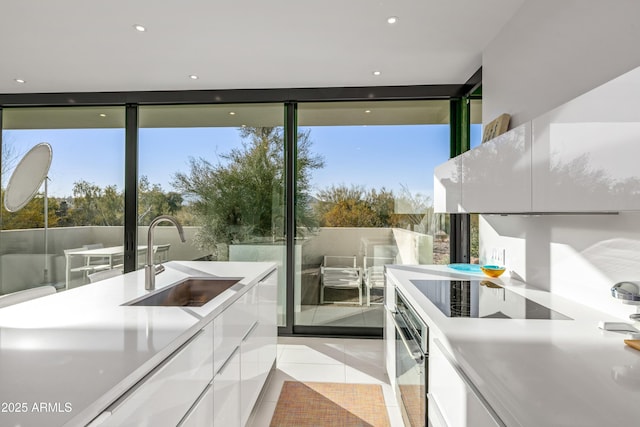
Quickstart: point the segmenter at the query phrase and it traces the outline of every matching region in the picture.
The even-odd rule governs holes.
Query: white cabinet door
[[[434,212],[439,213],[456,213],[460,211],[461,197],[461,193],[462,189],[461,184],[461,162],[460,155],[438,166],[434,170]]]
[[[531,211],[531,124],[528,122],[509,131],[461,155],[462,171],[462,198],[461,203],[464,211],[476,213],[527,212]]]
[[[260,341],[257,335],[258,321],[256,321],[243,340],[241,344],[241,393],[240,408],[242,425],[245,425],[262,388],[259,360],[260,345]]]
[[[139,383],[126,393],[107,410],[112,414],[100,425],[121,427],[130,426],[135,427],[176,426],[184,416],[213,378],[213,325],[209,324],[193,338],[157,367]]]
[[[640,96],[640,68],[637,68],[533,120],[533,211],[546,212],[615,211],[640,210],[640,169],[637,164],[640,153],[640,110],[637,106],[637,101]]]
[[[431,425],[437,426],[460,427],[500,427],[505,425],[500,421],[496,420],[492,412],[484,402],[483,398],[479,396],[461,375],[458,368],[454,368],[445,355],[446,351],[436,339],[430,343],[429,362],[429,402],[428,406],[432,410],[427,414]]]
[[[225,361],[217,372],[213,380],[213,396],[214,414],[213,427],[241,427],[240,402],[241,397],[240,390],[241,363],[240,360],[240,347],[236,347],[232,352],[228,359]]]
[[[277,297],[277,273],[274,271],[258,283],[255,287],[257,302],[257,320],[245,336],[241,344],[241,396],[241,417],[242,425],[246,424],[273,365],[276,357],[277,333],[277,315],[276,311]]]
[[[256,332],[256,339],[260,339],[259,350],[259,374],[260,376],[259,383],[264,384],[276,360],[277,348],[277,307],[278,281],[277,270],[275,270],[259,282],[258,291],[259,296],[258,317],[258,326]]]
[[[211,383],[205,390],[199,399],[179,425],[179,427],[200,427],[213,425],[214,413],[213,386]]]
[[[214,372],[217,372],[232,352],[239,346],[242,339],[255,320],[255,316],[247,316],[250,311],[249,297],[245,294],[228,307],[219,315],[213,320],[214,334],[213,338],[214,348],[214,362],[213,366]],[[254,310],[257,305],[253,305]]]

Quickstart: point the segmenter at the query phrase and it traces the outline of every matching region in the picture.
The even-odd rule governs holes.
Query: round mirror
[[[39,143],[26,153],[14,170],[11,177],[8,182],[4,197],[4,204],[6,209],[10,212],[15,212],[23,208],[37,193],[43,181],[47,176],[52,159],[52,147],[47,143]]]

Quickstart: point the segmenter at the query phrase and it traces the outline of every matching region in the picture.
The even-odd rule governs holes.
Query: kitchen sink
[[[159,291],[123,304],[131,306],[175,306],[198,307],[202,306],[234,285],[239,282],[242,278],[199,277],[193,277],[182,280]]]

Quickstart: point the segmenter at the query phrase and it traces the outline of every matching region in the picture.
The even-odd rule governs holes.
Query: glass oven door
[[[396,393],[399,399],[406,425],[413,427],[424,427],[426,423],[426,380],[427,358],[419,346],[420,339],[414,336],[401,314],[395,313],[393,317],[396,328],[396,344],[395,348],[396,362],[396,380],[397,388]]]

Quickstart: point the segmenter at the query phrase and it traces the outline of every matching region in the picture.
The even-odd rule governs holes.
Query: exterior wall
[[[640,65],[637,43],[640,38],[640,2],[633,0],[606,2],[595,0],[537,0],[526,2],[513,18],[487,47],[483,55],[483,119],[485,124],[504,112],[512,115],[512,127],[530,120]],[[636,311],[635,307],[621,304],[610,296],[610,287],[620,280],[640,280],[640,213],[626,213],[618,215],[517,216],[483,216],[480,222],[480,240],[481,262],[494,247],[506,248],[506,264],[513,274],[519,275],[529,283],[628,320],[628,314]]]
[[[36,286],[44,281],[44,229],[28,229],[26,230],[7,230],[0,232],[0,293],[7,293]],[[101,243],[106,247],[123,245],[123,227],[76,227],[54,228],[48,230],[49,277],[51,282],[58,283],[65,283],[65,262],[64,249],[79,248],[86,244]],[[154,242],[171,243],[171,248],[169,253],[170,259],[183,260],[192,260],[208,254],[193,246],[193,238],[199,227],[184,227],[185,235],[187,242],[183,244],[180,240],[175,227],[159,227],[155,229]],[[147,228],[139,228],[139,244],[144,245],[147,238]]]

